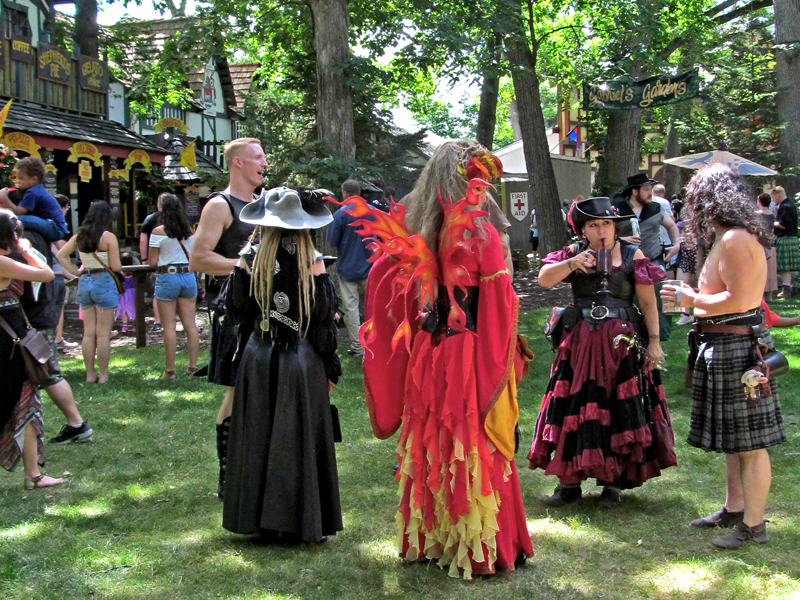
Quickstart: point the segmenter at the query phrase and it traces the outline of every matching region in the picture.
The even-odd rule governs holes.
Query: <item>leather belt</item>
[[[590,308],[580,308],[581,316],[585,321],[599,321],[611,318],[615,318],[632,321],[640,315],[634,306],[624,307],[609,307],[600,305]]]
[[[754,327],[749,325],[714,324],[708,323],[701,323],[695,322],[693,325],[693,329],[699,333],[704,334],[711,333],[726,334],[749,335],[754,335]]]
[[[157,272],[160,274],[181,274],[190,272],[189,266],[169,266],[159,266]]]
[[[87,272],[92,275],[104,273],[107,271],[103,268],[99,268],[101,269],[89,269],[84,272]]]

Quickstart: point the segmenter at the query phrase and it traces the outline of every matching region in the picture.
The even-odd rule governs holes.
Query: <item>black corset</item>
[[[443,333],[449,336],[456,335],[463,332],[454,330],[447,326],[447,323],[451,305],[445,289],[440,288],[436,308],[428,317],[421,329],[432,334]],[[477,317],[479,290],[478,286],[466,286],[466,295],[461,288],[455,288],[454,293],[455,300],[465,313],[465,330],[475,331],[477,326]]]

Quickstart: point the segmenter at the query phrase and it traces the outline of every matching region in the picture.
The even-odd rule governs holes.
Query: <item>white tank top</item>
[[[94,257],[93,253],[89,253],[79,252],[80,259],[82,264],[85,269],[104,269],[105,267]],[[100,260],[102,260],[110,269],[110,264],[107,251],[95,251]]]

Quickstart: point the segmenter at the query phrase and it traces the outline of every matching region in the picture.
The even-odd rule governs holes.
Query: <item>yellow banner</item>
[[[28,153],[29,155],[38,157],[40,147],[32,137],[22,132],[11,132],[2,139],[2,143],[9,149],[22,151]]]
[[[2,137],[3,129],[5,121],[13,99],[8,101],[0,112],[0,137]]]
[[[75,143],[69,150],[70,154],[67,159],[68,162],[77,163],[79,159],[84,158],[93,161],[95,166],[101,166],[101,161],[102,155],[94,144],[85,141],[81,141]]]
[[[188,132],[188,127],[182,120],[175,118],[163,118],[154,125],[154,131],[160,132],[164,129],[169,127],[176,128],[180,131],[185,134]]]
[[[45,172],[48,173],[57,174],[57,170],[54,164],[46,164],[45,168]]]
[[[197,167],[196,155],[193,140],[181,153],[180,165],[192,170],[195,170]]]
[[[145,150],[137,149],[130,152],[124,162],[124,166],[128,171],[136,164],[140,164],[146,169],[150,169],[151,163],[148,153]]]
[[[80,160],[79,166],[78,170],[79,176],[82,182],[87,183],[91,181],[92,177],[92,168],[90,163],[86,160]]]
[[[109,170],[108,176],[111,179],[115,178],[124,180],[125,181],[129,181],[129,170],[122,168],[124,169],[115,169]]]

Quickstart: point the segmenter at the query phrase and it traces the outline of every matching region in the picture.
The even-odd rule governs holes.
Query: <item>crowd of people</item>
[[[211,323],[208,381],[225,389],[216,420],[222,524],[227,530],[281,543],[319,542],[343,529],[335,445],[343,437],[330,395],[343,371],[337,352],[340,293],[350,354],[362,359],[367,406],[374,434],[383,440],[397,432],[397,551],[407,561],[435,560],[454,577],[514,570],[533,554],[514,458],[520,444],[517,387],[533,356],[517,329],[518,309],[506,230],[510,225],[488,191],[502,173],[502,163],[476,141],[443,142],[428,161],[411,193],[387,208],[366,203],[355,180],[344,181],[339,210],[330,213],[330,192],[280,187],[258,193],[267,163],[257,139],[241,138],[224,147],[230,185],[207,200],[194,233],[177,197],[163,193],[141,232],[141,260],[156,268],[154,307],[164,336],[165,366],[159,380],[176,380],[176,317],[187,336],[188,375],[196,374],[199,344],[196,322],[197,274],[204,273]],[[589,197],[564,206],[574,241],[542,258],[537,282],[545,288],[568,282],[573,297],[567,306],[553,310],[547,328],[555,353],[528,455],[529,466],[559,480],[545,502],[552,507],[581,500],[585,480],[596,480],[602,507],[618,506],[629,491],[677,464],[674,435],[661,377],[665,362],[661,344],[670,337],[672,311],[692,326],[686,375],[693,394],[688,445],[726,455],[727,496],[720,511],[691,523],[694,527],[734,527],[709,543],[720,550],[768,541],[764,514],[771,478],[768,448],[785,441],[776,377],[779,361],[768,327],[795,325],[800,319],[775,316],[765,302],[791,295],[791,272],[800,269],[796,208],[779,186],[756,200],[744,180],[727,167],[716,165],[700,170],[671,202],[658,182],[636,172],[614,198]],[[68,420],[52,443],[86,440],[92,434],[57,366],[66,279],[75,277],[84,331],[81,347],[88,383],[108,384],[111,330],[129,287],[117,277],[123,261],[107,202],[93,202],[74,236],[67,236],[64,202],[43,189],[44,165],[37,159],[22,159],[17,166],[18,190],[0,190],[0,370],[6,383],[0,397],[0,465],[11,471],[22,458],[26,490],[61,484],[43,473],[43,388]],[[23,342],[39,330],[51,352],[48,377],[36,385],[26,369]],[[312,231],[325,227],[328,244],[338,250],[338,290],[313,242]],[[530,241],[538,251],[538,223],[532,214]],[[678,278],[663,283],[669,270]]]

